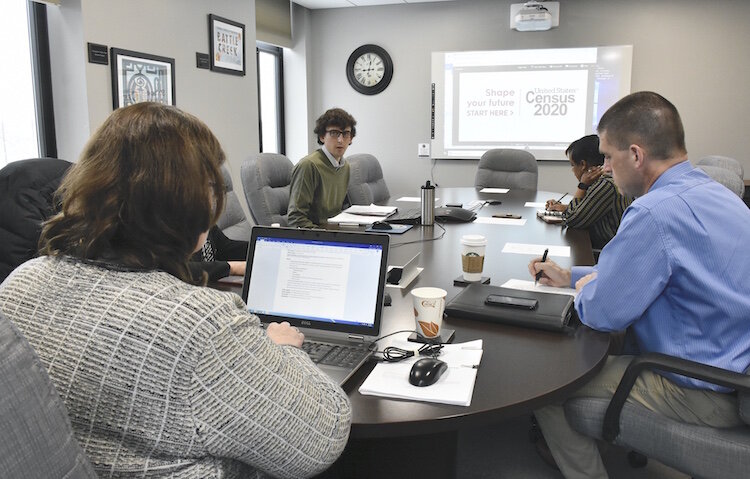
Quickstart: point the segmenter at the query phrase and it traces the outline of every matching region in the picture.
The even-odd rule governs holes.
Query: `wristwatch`
[[[585,191],[586,190],[587,190],[590,185],[586,184],[582,182],[578,182],[580,183],[576,186],[580,189]]]

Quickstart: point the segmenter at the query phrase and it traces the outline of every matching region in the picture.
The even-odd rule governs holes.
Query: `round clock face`
[[[389,85],[393,72],[393,66],[391,58],[385,50],[378,46],[374,45],[363,45],[355,50],[351,55],[347,63],[347,77],[352,87],[360,93],[371,95],[382,91]]]

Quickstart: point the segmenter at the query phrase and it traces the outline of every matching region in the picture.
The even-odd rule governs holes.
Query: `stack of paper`
[[[384,218],[394,213],[398,208],[394,206],[380,206],[373,204],[369,205],[353,205],[348,208],[337,215],[327,220],[329,223],[359,225],[365,225],[384,220]]]
[[[353,205],[343,211],[346,213],[369,216],[379,216],[383,217],[388,216],[394,213],[398,208],[394,206],[381,206],[373,204],[368,205]]]
[[[412,364],[425,356],[417,356],[397,363],[379,363],[359,388],[359,392],[364,395],[371,395],[391,398],[422,401],[467,406],[471,404],[476,377],[482,354],[482,339],[459,344],[449,344],[444,346],[438,358],[448,364],[448,368],[434,385],[423,387],[412,386],[408,380]],[[392,345],[406,349],[416,350],[418,345],[404,341],[394,341]]]

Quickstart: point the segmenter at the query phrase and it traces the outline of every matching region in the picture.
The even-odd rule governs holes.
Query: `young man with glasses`
[[[317,119],[314,131],[318,142],[322,147],[299,161],[292,173],[288,220],[290,226],[312,228],[325,223],[327,219],[340,213],[346,196],[350,172],[349,166],[344,160],[344,155],[353,138],[356,134],[356,120],[347,112],[337,107],[327,111]]]

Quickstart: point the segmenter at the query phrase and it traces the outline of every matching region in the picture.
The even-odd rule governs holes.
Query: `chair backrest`
[[[245,197],[254,222],[258,225],[268,226],[278,222],[283,227],[288,224],[287,213],[290,195],[290,187],[293,164],[285,155],[272,153],[262,153],[253,155],[241,165],[241,176]]]
[[[350,165],[350,178],[347,193],[351,204],[362,205],[385,202],[390,198],[390,194],[384,179],[382,169],[378,160],[372,154],[356,154],[348,157],[346,160]]]
[[[13,324],[0,313],[0,399],[0,477],[15,478],[95,478],[96,474],[74,436],[66,408],[50,380],[44,367],[32,347]]]
[[[235,240],[240,240],[249,241],[251,232],[251,225],[247,220],[236,193],[233,189],[233,184],[230,172],[225,166],[221,166],[226,189],[226,202],[225,209],[218,221],[217,225],[228,238]]]
[[[703,165],[696,166],[701,169],[709,176],[716,181],[720,183],[736,194],[742,199],[744,192],[744,181],[731,170],[719,166]]]
[[[54,203],[54,195],[63,177],[72,164],[64,160],[49,158],[35,158],[11,162],[0,170],[0,245],[0,283],[15,267],[36,256],[43,222],[56,212],[57,207]]]
[[[744,179],[744,169],[741,163],[736,159],[724,156],[715,155],[711,155],[699,159],[696,165],[701,166],[707,165],[710,166],[716,166],[731,170],[741,178],[739,179]]]
[[[475,179],[475,186],[480,188],[487,187],[512,188],[519,189],[536,190],[538,183],[538,167],[535,157],[528,151],[512,149],[492,149],[485,152],[480,159]]]

